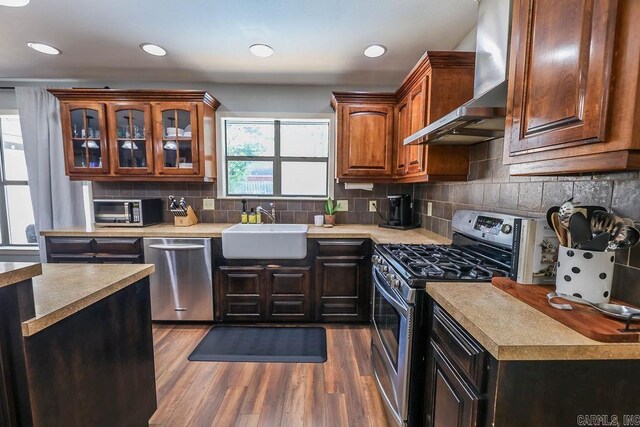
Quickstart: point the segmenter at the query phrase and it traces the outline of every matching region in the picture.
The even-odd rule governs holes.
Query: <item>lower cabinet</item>
[[[133,237],[112,238],[108,237],[47,237],[45,241],[46,243],[47,261],[50,263],[105,263],[138,264],[144,262],[142,243],[142,239]]]
[[[439,305],[431,300],[429,307],[431,321],[425,393],[425,427],[515,426],[522,427],[586,425],[590,415],[604,417],[611,421],[615,418],[619,421],[609,425],[623,425],[625,418],[629,426],[638,412],[638,397],[640,393],[640,360],[498,360],[486,350]]]
[[[222,266],[218,268],[217,296],[220,321],[247,321],[251,322],[262,321],[291,321],[291,322],[312,320],[311,313],[310,267],[236,266]]]
[[[320,239],[309,241],[307,257],[301,260],[227,260],[221,257],[216,260],[217,269],[215,281],[216,309],[216,320],[222,322],[259,322],[282,323],[313,322],[365,322],[369,320],[371,291],[370,268],[371,243],[369,239]]]
[[[370,309],[371,291],[369,245],[368,240],[329,240],[327,241],[318,241],[318,253],[315,263],[315,282],[316,316],[319,321],[328,322],[353,322],[368,321],[370,316]]]

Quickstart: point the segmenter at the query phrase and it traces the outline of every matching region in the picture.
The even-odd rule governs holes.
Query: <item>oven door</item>
[[[372,326],[372,343],[371,347],[373,368],[379,389],[388,408],[399,425],[406,422],[408,414],[408,380],[411,345],[411,333],[410,326],[413,322],[413,307],[409,306],[389,285],[382,274],[374,266],[372,272],[374,283]]]

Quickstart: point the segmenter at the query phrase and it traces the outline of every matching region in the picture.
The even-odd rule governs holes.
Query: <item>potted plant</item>
[[[325,213],[324,217],[325,221],[325,224],[335,225],[335,213],[338,207],[338,204],[333,201],[331,197],[329,197],[326,202],[325,207]]]

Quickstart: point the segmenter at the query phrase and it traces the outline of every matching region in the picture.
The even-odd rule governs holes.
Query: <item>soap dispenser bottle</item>
[[[243,224],[247,224],[248,222],[248,215],[246,209],[246,207],[247,201],[243,199],[244,200],[241,200],[242,205],[241,222]]]
[[[248,223],[251,224],[256,224],[256,220],[257,220],[255,211],[254,210],[252,207],[248,217]]]

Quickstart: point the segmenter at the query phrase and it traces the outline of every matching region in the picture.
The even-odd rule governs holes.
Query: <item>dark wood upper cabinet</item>
[[[220,103],[204,91],[178,90],[55,89],[49,91],[60,100],[63,139],[66,161],[66,173],[73,180],[120,181],[185,181],[198,182],[215,180],[216,175],[214,114]]]
[[[61,104],[61,122],[63,129],[63,142],[65,146],[65,170],[68,175],[76,175],[82,179],[86,179],[91,175],[104,175],[109,173],[109,158],[107,145],[106,106],[104,102],[86,101],[74,101]]]
[[[391,178],[393,174],[392,160],[393,156],[393,142],[395,95],[389,94],[334,93],[332,104],[337,111],[338,119],[338,136],[337,177],[345,179],[362,177],[383,178]]]
[[[469,147],[460,146],[436,147],[420,145],[404,146],[405,138],[468,101],[473,95],[473,86],[475,54],[471,52],[426,52],[395,93],[338,92],[333,94],[332,106],[336,111],[338,134],[337,149],[337,178],[344,181],[391,182],[418,182],[444,180],[467,180]]]
[[[549,0],[515,0],[511,39],[504,162],[511,165],[511,173],[520,175],[551,174],[636,169],[640,167],[638,155],[638,108],[640,37],[633,27],[640,18],[640,3],[627,0],[568,0],[560,2]]]
[[[396,134],[395,141],[403,141],[406,137],[410,135],[409,95],[405,95],[398,103],[396,107],[396,114],[395,119],[396,129],[395,127]],[[401,176],[407,173],[406,160],[407,162],[407,151],[405,145],[397,143],[395,153],[395,176]]]

